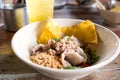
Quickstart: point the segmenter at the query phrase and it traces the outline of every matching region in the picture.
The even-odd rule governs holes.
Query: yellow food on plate
[[[42,21],[39,27],[37,37],[37,42],[39,43],[46,44],[47,43],[49,39],[59,38],[60,39],[62,37],[61,26],[56,25],[53,20],[54,19],[47,19],[49,20]]]
[[[62,28],[62,32],[66,35],[70,35],[69,36],[73,35],[79,39],[81,41],[88,43],[98,43],[96,30],[94,24],[89,20],[85,20],[87,21],[84,21],[73,26],[70,26]]]

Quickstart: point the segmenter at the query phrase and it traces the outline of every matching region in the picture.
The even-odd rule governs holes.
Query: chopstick
[[[22,3],[20,4],[25,4],[25,0],[13,0],[13,4]]]
[[[25,4],[25,0],[21,0],[21,3],[24,4]]]
[[[13,0],[13,4],[16,4],[18,1],[19,0]]]
[[[105,6],[98,0],[95,0],[97,4],[97,6],[99,9],[106,10]]]

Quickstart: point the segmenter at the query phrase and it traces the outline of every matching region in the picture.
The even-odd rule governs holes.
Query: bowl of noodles
[[[17,56],[19,58],[24,62],[39,72],[43,74],[52,78],[59,79],[70,79],[68,80],[81,78],[83,77],[106,65],[116,58],[119,54],[120,50],[119,51],[120,46],[120,42],[118,36],[108,29],[103,26],[96,24],[89,20],[83,21],[84,20],[74,19],[51,19],[53,20],[49,20],[41,22],[37,22],[30,24],[27,25],[16,32],[13,37],[11,42],[12,48],[14,52]]]

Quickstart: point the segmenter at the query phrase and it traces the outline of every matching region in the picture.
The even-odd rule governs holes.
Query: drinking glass
[[[45,19],[52,18],[53,17],[54,5],[54,0],[26,0],[27,12],[28,12],[29,22],[32,23],[33,22],[47,20]]]

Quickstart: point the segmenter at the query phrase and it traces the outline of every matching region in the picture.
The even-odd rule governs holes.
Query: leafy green
[[[74,69],[79,68],[81,67],[71,66],[66,66],[68,67],[64,67],[64,69]]]
[[[55,41],[58,42],[61,40],[58,38],[54,38]]]
[[[100,58],[101,57],[96,54],[98,52],[96,50],[92,49],[88,48],[90,49],[87,49],[88,61],[87,62],[91,65],[97,62]]]
[[[70,39],[70,37],[67,37],[67,41],[71,40]]]

